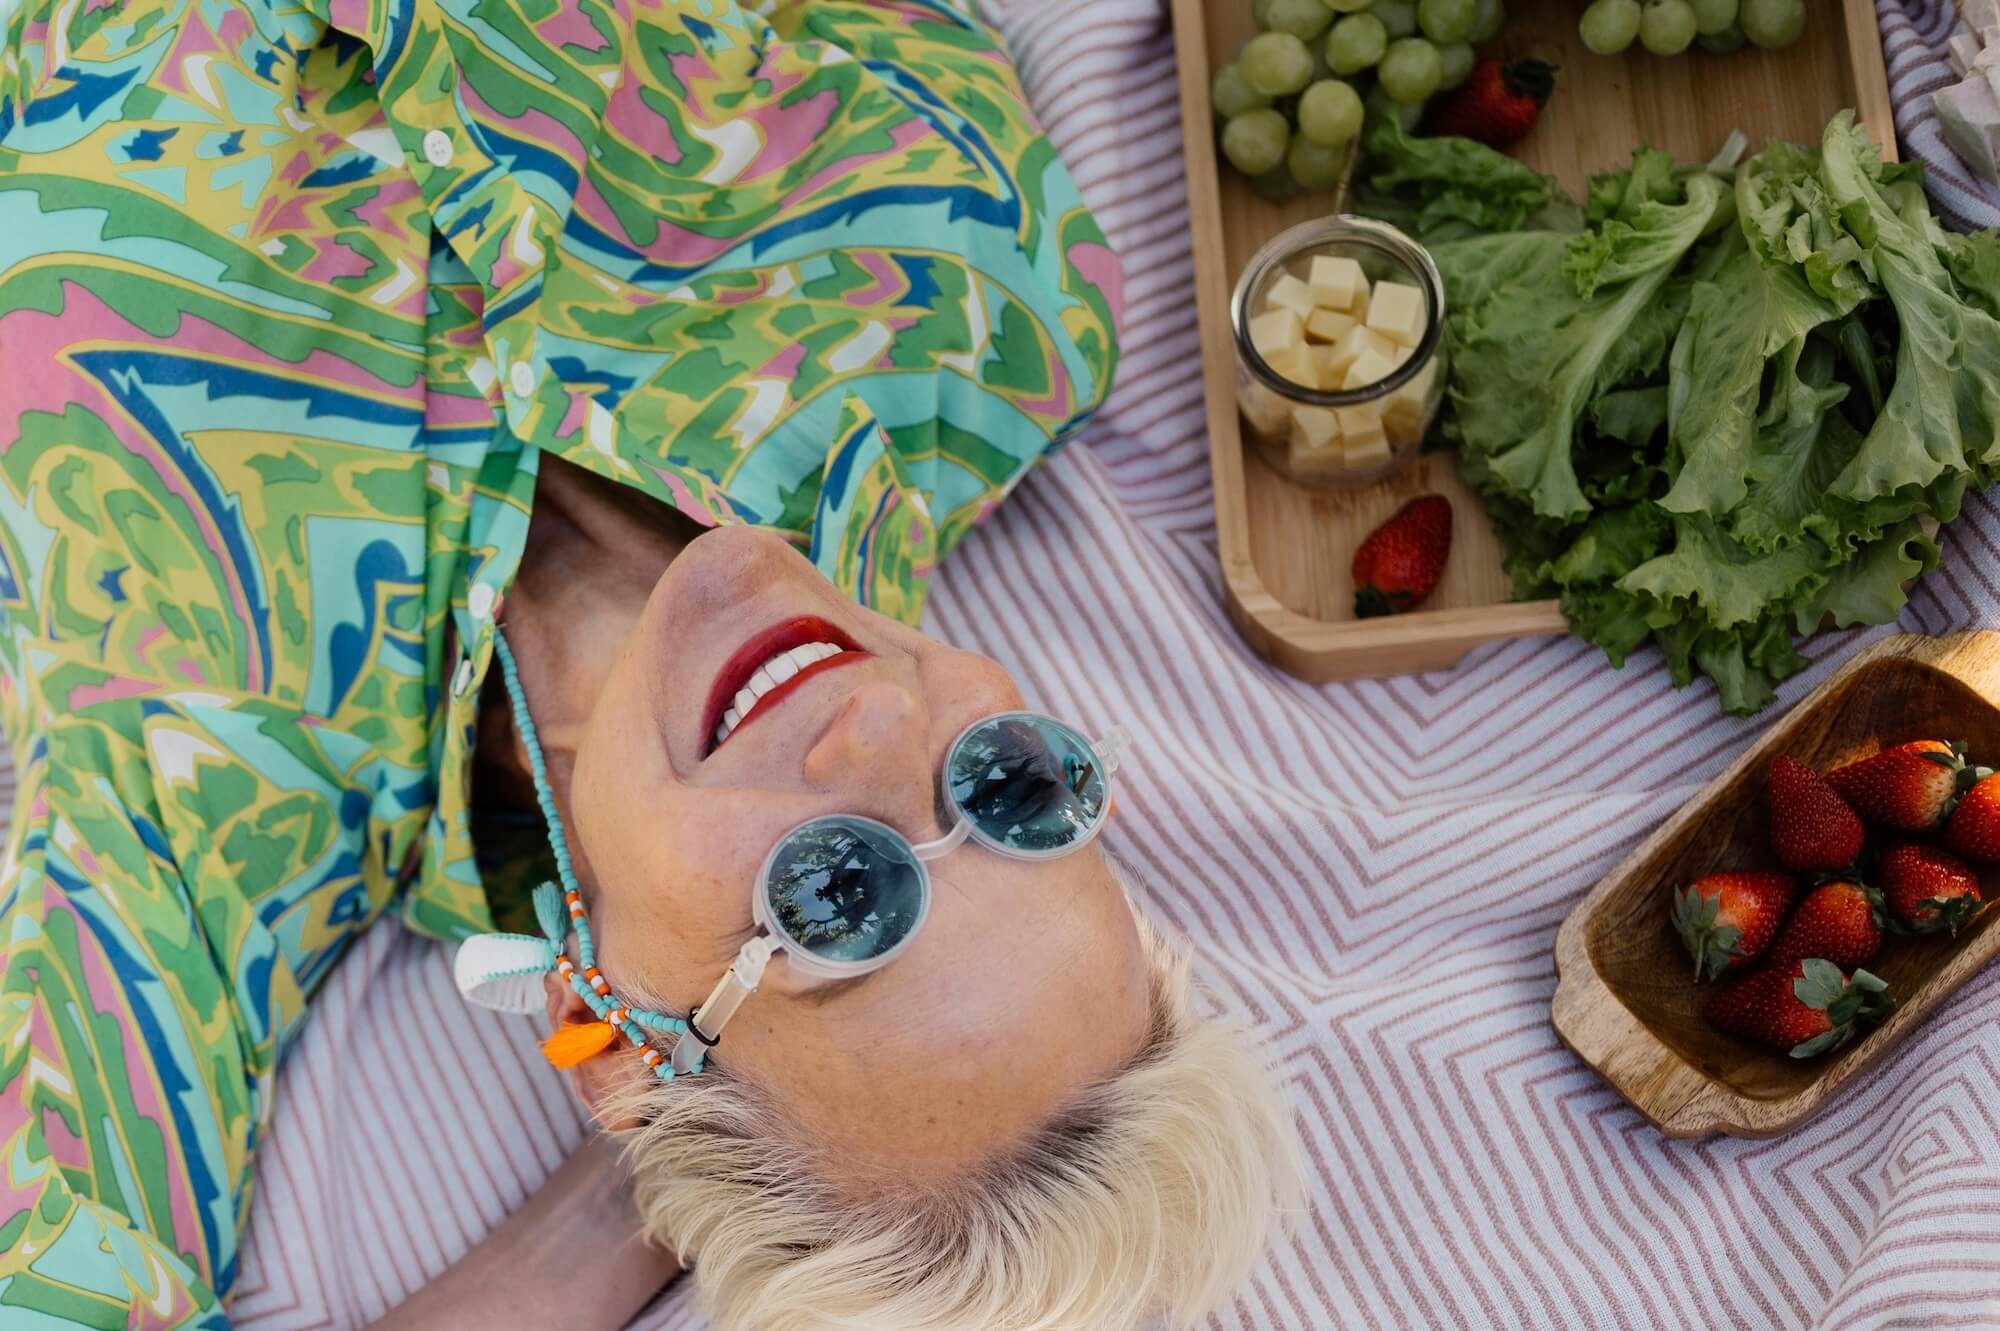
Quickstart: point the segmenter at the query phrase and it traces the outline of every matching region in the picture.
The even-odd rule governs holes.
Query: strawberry
[[[1894,1007],[1885,982],[1865,970],[1855,970],[1850,978],[1829,961],[1814,958],[1766,968],[1716,991],[1706,1007],[1706,1017],[1717,1028],[1789,1053],[1793,1058],[1809,1058],[1839,1047],[1859,1032],[1880,1022]]]
[[[2000,863],[2000,775],[1987,774],[1981,777],[1964,796],[1946,826],[1945,842],[1954,851],[1966,858],[1985,863]]]
[[[1370,617],[1400,612],[1418,606],[1436,587],[1450,549],[1452,533],[1452,511],[1448,500],[1437,494],[1424,494],[1412,500],[1363,540],[1352,559],[1352,578],[1356,589],[1355,616]]]
[[[1674,926],[1695,962],[1696,979],[1713,978],[1730,969],[1743,967],[1762,954],[1774,935],[1796,893],[1796,882],[1788,875],[1774,871],[1716,873],[1702,878],[1675,894],[1672,916]]]
[[[1843,870],[1852,864],[1863,848],[1865,832],[1860,819],[1811,767],[1791,757],[1783,755],[1774,761],[1768,774],[1771,842],[1776,856],[1786,867],[1799,872]]]
[[[1520,59],[1504,65],[1491,59],[1477,62],[1459,90],[1433,114],[1425,131],[1432,135],[1458,135],[1497,148],[1514,144],[1527,135],[1553,91],[1555,67],[1538,59]]]
[[[1883,901],[1881,892],[1850,880],[1837,879],[1817,887],[1799,902],[1770,951],[1770,964],[1780,966],[1808,958],[1823,958],[1843,968],[1858,966],[1873,958],[1881,947],[1883,936]]]
[[[1924,739],[1892,748],[1874,756],[1829,771],[1825,781],[1866,821],[1883,827],[1910,832],[1926,831],[1938,825],[1951,811],[1961,790],[1961,778],[1966,772],[1962,745]]]
[[[1963,861],[1939,849],[1918,845],[1902,845],[1882,856],[1880,873],[1891,917],[1906,931],[1916,933],[1948,931],[1955,936],[1961,926],[1977,912],[1983,900],[1977,875]]]

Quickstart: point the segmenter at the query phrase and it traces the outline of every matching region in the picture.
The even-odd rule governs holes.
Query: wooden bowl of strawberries
[[[1839,1089],[1904,1037],[2000,948],[2000,912],[1986,909],[2000,891],[2000,774],[2000,652],[2000,632],[1972,632],[1941,638],[1903,634],[1860,652],[1635,850],[1572,911],[1558,934],[1553,1022],[1561,1038],[1667,1135],[1761,1137],[1781,1133],[1819,1112]]]

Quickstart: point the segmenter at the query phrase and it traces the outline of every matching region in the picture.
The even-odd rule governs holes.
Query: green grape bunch
[[[1407,122],[1420,118],[1425,100],[1463,84],[1475,66],[1475,47],[1495,39],[1505,22],[1504,0],[1250,0],[1258,32],[1214,75],[1211,94],[1223,157],[1267,196],[1286,199],[1301,190],[1323,192],[1338,188],[1361,130],[1367,99],[1387,100]]]
[[[1623,53],[1636,39],[1649,53],[1665,56],[1679,55],[1691,46],[1712,54],[1727,54],[1748,45],[1769,49],[1788,47],[1802,35],[1806,21],[1806,0],[1591,0],[1578,19],[1579,36],[1587,49],[1602,56]]]

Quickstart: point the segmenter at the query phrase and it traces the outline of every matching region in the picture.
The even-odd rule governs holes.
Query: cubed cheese
[[[1335,364],[1336,347],[1331,345],[1319,345],[1309,344],[1306,353],[1313,370],[1314,385],[1323,390],[1337,390],[1343,386],[1345,366]]]
[[[1306,283],[1291,273],[1284,273],[1277,278],[1266,291],[1266,309],[1286,309],[1291,311],[1302,321],[1310,314],[1317,303]]]
[[[1425,304],[1422,292],[1416,287],[1401,283],[1383,281],[1375,285],[1367,310],[1366,325],[1403,346],[1415,346],[1425,330]]]
[[[1975,175],[1988,182],[2000,183],[2000,99],[1985,77],[1976,75],[1934,94],[1933,104],[1943,136],[1947,143]]]
[[[1307,406],[1297,408],[1292,415],[1290,441],[1295,450],[1323,450],[1330,446],[1337,447],[1341,436],[1340,424],[1334,410]]]
[[[1406,345],[1392,343],[1392,350],[1389,355],[1393,365],[1399,367],[1412,357],[1415,353],[1414,347]]]
[[[1343,430],[1342,443],[1348,465],[1356,468],[1374,465],[1388,460],[1390,453],[1389,444],[1380,416],[1371,416],[1364,422],[1357,422],[1358,428],[1351,432]]]
[[[1432,370],[1428,365],[1411,381],[1388,395],[1382,402],[1382,418],[1385,431],[1396,446],[1407,446],[1420,440],[1425,425],[1426,401]]]
[[[1309,286],[1313,303],[1324,308],[1343,311],[1355,308],[1359,299],[1365,298],[1367,287],[1366,279],[1358,263],[1351,258],[1320,255],[1313,258],[1309,274]]]
[[[1357,323],[1333,343],[1328,360],[1329,369],[1340,375],[1344,386],[1346,373],[1353,363],[1363,355],[1372,354],[1386,361],[1393,346],[1383,335]]]
[[[1364,436],[1379,429],[1381,424],[1381,410],[1378,405],[1370,403],[1357,406],[1333,409],[1342,435],[1351,432],[1358,436]]]
[[[1312,350],[1301,344],[1264,357],[1270,367],[1282,377],[1294,384],[1310,388],[1317,388],[1321,372],[1317,357],[1313,355]]]
[[[1287,307],[1267,311],[1252,318],[1249,323],[1249,338],[1253,347],[1268,361],[1274,357],[1303,345],[1303,324],[1299,315]]]
[[[1981,50],[1978,40],[1970,32],[1957,32],[1949,39],[1947,50],[1949,64],[1954,74],[1962,79],[1973,66]]]
[[[1387,355],[1370,350],[1365,351],[1348,366],[1343,381],[1343,388],[1352,389],[1372,385],[1387,377],[1395,367]]]
[[[1344,333],[1357,326],[1359,322],[1352,313],[1326,308],[1316,308],[1305,322],[1305,334],[1310,339],[1327,343],[1337,342]]]

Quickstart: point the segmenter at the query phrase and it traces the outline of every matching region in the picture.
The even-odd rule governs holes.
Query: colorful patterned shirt
[[[468,824],[469,757],[496,612],[521,556],[542,451],[640,489],[704,523],[753,522],[779,529],[863,603],[914,620],[935,561],[1102,400],[1113,366],[1117,268],[988,31],[939,1],[807,3],[764,18],[720,0],[0,0],[0,709],[21,779],[0,886],[0,1319],[13,1328],[225,1326],[254,1153],[284,1047],[344,946],[388,908],[443,938],[489,925]]]

